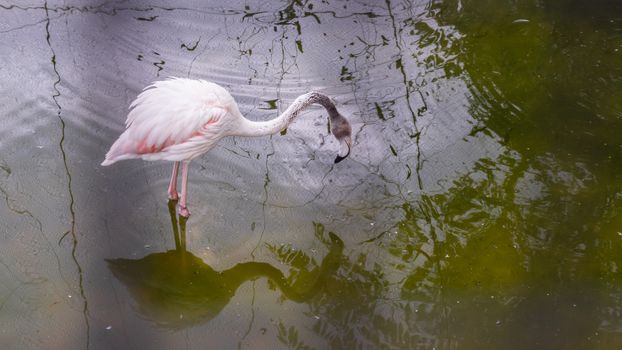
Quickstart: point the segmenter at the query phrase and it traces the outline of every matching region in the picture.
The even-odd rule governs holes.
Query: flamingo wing
[[[219,121],[227,115],[227,99],[222,96],[219,86],[204,81],[185,79],[170,79],[157,82],[147,87],[130,106],[130,110],[126,122],[126,129],[111,147],[102,165],[108,165],[123,159],[141,158],[149,160],[155,160],[160,159],[177,161],[191,158],[206,151],[219,137]]]

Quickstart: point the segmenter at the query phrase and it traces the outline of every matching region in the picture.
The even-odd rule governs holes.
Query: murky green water
[[[604,0],[288,1],[279,2],[127,1],[0,1],[0,347],[8,349],[122,349],[126,348],[353,349],[619,349],[622,344],[622,135],[622,3]],[[335,165],[336,140],[327,136],[326,115],[320,107],[306,112],[282,136],[228,139],[191,165],[189,203],[194,214],[187,221],[178,219],[165,199],[170,163],[131,161],[100,167],[105,152],[122,130],[129,104],[148,83],[169,76],[209,79],[228,88],[249,120],[270,120],[299,95],[315,88],[333,97],[352,123],[355,143],[350,159]]]

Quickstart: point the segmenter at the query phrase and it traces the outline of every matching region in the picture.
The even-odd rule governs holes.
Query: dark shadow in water
[[[173,329],[179,329],[210,320],[218,315],[230,301],[241,284],[264,277],[274,283],[281,291],[285,298],[298,302],[304,302],[320,292],[324,286],[325,276],[333,274],[339,267],[343,252],[344,244],[338,236],[330,231],[327,246],[329,251],[322,261],[316,281],[303,291],[298,290],[288,283],[287,279],[280,270],[267,263],[255,262],[240,263],[229,269],[222,271],[216,271],[202,260],[186,250],[186,218],[180,217],[178,222],[175,212],[175,202],[170,201],[169,206],[176,250],[151,254],[139,259],[128,259],[122,258],[106,260],[110,269],[116,278],[125,284],[138,305],[140,314],[160,326]]]

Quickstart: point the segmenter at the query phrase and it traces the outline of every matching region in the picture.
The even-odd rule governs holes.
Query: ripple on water
[[[259,138],[227,138],[205,156],[192,162],[190,177],[190,205],[193,215],[188,224],[188,246],[196,251],[211,246],[218,271],[249,259],[278,263],[285,269],[293,269],[268,250],[286,241],[303,252],[318,245],[314,230],[321,224],[343,236],[353,261],[342,260],[350,265],[333,282],[346,290],[383,291],[386,285],[357,285],[375,278],[369,266],[380,263],[401,285],[405,272],[385,263],[384,259],[423,267],[422,257],[413,262],[384,249],[400,237],[390,237],[365,246],[354,243],[383,236],[393,226],[419,224],[419,217],[406,219],[408,204],[428,193],[442,193],[483,158],[494,158],[503,150],[495,133],[473,133],[472,100],[480,101],[484,109],[494,108],[504,97],[492,84],[489,91],[471,91],[468,78],[443,66],[453,57],[441,55],[456,30],[432,24],[426,33],[414,24],[428,2],[395,4],[391,12],[385,7],[392,2],[348,3],[348,10],[314,2],[314,9],[274,2],[250,4],[234,2],[209,8],[199,1],[185,5],[188,9],[164,9],[171,4],[157,3],[135,9],[125,2],[104,4],[100,12],[68,11],[50,22],[51,44],[56,54],[53,66],[43,24],[26,30],[33,44],[24,46],[21,54],[9,49],[11,61],[33,56],[32,64],[16,65],[0,97],[10,128],[0,130],[0,186],[7,191],[14,209],[28,208],[34,219],[23,213],[3,224],[18,232],[30,232],[37,219],[53,244],[67,229],[70,214],[68,210],[68,180],[59,146],[61,134],[59,111],[65,124],[64,150],[75,196],[78,261],[84,261],[84,278],[90,309],[107,318],[92,317],[96,329],[104,329],[115,322],[129,325],[128,334],[147,334],[126,304],[132,302],[116,288],[102,262],[104,258],[142,255],[145,243],[153,247],[172,246],[165,193],[172,164],[164,162],[125,161],[110,167],[99,167],[105,153],[123,129],[129,103],[152,81],[170,76],[208,79],[228,88],[249,120],[272,119],[299,95],[315,88],[336,99],[339,110],[353,121],[355,144],[350,159],[337,165],[332,162],[338,145],[328,131],[325,112],[320,108],[310,108],[289,127],[285,135]],[[249,284],[239,298],[267,305],[297,307],[285,301],[274,302],[270,289],[260,284]],[[31,234],[9,247],[27,255],[32,247],[46,264],[55,259],[44,241]],[[419,237],[408,236],[400,252],[416,244],[429,256],[438,242],[423,228]],[[61,244],[60,264],[74,285],[76,266],[68,259],[71,249]],[[21,32],[1,37],[19,46]],[[41,12],[32,11],[23,21],[40,18]],[[215,325],[230,325],[229,314]],[[154,342],[168,336],[154,331]],[[424,47],[417,44],[423,35],[429,35]],[[35,78],[24,81],[18,77],[35,73]],[[362,297],[356,300],[357,307],[370,301]],[[318,305],[329,305],[335,300],[321,299]],[[57,272],[44,271],[55,282]],[[291,315],[304,315],[306,311],[297,309]],[[105,310],[127,310],[114,315]],[[291,314],[274,311],[285,319]],[[328,292],[323,298],[338,298]]]

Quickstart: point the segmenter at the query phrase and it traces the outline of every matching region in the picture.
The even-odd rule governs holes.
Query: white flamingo
[[[113,144],[107,153],[102,165],[106,166],[125,159],[166,160],[174,162],[168,193],[169,199],[178,200],[177,181],[180,161],[182,164],[182,187],[179,202],[179,214],[187,218],[190,213],[187,207],[187,182],[189,162],[196,157],[209,151],[224,136],[261,136],[274,134],[284,129],[302,110],[315,103],[322,105],[328,112],[332,133],[340,141],[340,149],[335,164],[349,156],[351,145],[351,127],[347,119],[339,113],[330,98],[318,92],[310,92],[300,96],[278,117],[268,121],[254,122],[243,117],[234,99],[223,87],[207,81],[178,78],[171,78],[166,80],[156,82],[145,88],[131,104],[126,123],[126,129]]]

